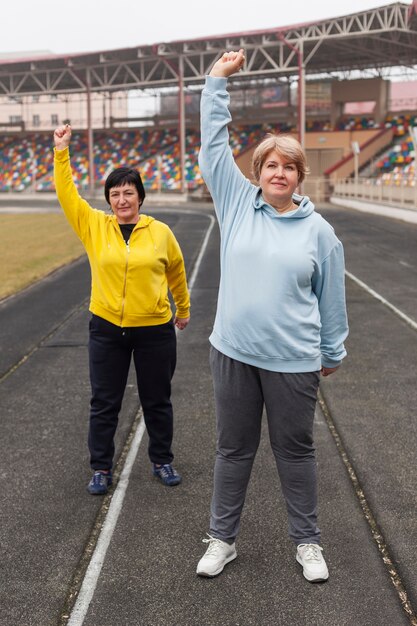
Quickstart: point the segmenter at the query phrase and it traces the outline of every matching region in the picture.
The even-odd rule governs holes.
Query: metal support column
[[[298,52],[299,81],[298,90],[298,107],[299,129],[299,141],[304,151],[305,148],[305,136],[306,114],[305,82],[305,69],[303,57],[303,42],[300,42],[300,48]]]
[[[86,90],[87,98],[87,142],[88,152],[89,174],[89,191],[91,195],[94,195],[95,185],[94,158],[94,143],[92,124],[91,90],[90,70],[87,68],[86,76],[87,80]]]
[[[299,141],[303,149],[305,149],[305,122],[306,118],[305,109],[305,69],[303,55],[303,42],[300,40],[299,47],[295,46],[285,39],[284,35],[278,31],[277,35],[280,41],[281,41],[297,55],[298,63],[298,129]]]
[[[183,56],[180,54],[179,61],[179,99],[178,103],[179,107],[179,128],[180,150],[180,160],[181,182],[181,193],[185,194],[187,192],[185,160],[186,152],[186,143],[185,120],[185,104],[184,81],[184,63]]]

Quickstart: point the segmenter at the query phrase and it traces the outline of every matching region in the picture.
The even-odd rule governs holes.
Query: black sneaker
[[[112,483],[112,471],[105,472],[98,470],[94,472],[93,476],[90,481],[87,488],[90,494],[95,495],[103,495],[107,493],[108,489]]]

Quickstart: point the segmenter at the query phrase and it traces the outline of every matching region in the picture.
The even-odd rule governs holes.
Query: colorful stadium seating
[[[355,117],[343,117],[337,122],[335,130],[362,130],[379,128],[379,124],[376,123],[375,120],[370,117],[366,116],[359,116]]]
[[[102,185],[109,171],[115,167],[123,165],[138,168],[142,174],[147,190],[181,190],[181,174],[179,139],[177,129],[165,128],[140,129],[136,128],[127,130],[102,130],[94,132],[94,148],[93,153],[96,184]],[[49,133],[18,133],[0,136],[0,160],[4,165],[0,173],[0,191],[53,191],[53,163],[52,138]],[[417,124],[417,115],[388,116],[384,125],[395,127],[395,141],[390,150],[375,165],[376,175],[385,185],[405,179],[406,184],[415,184],[414,169],[415,154],[409,128]],[[229,129],[231,147],[234,154],[239,154],[258,142],[269,132],[292,132],[294,128],[285,123],[272,124],[231,125]],[[87,136],[85,132],[74,132],[71,148],[74,179],[82,191],[89,186]],[[198,167],[199,133],[198,129],[187,129],[185,163],[186,185],[189,190],[196,190],[204,184]],[[376,128],[375,122],[368,117],[351,117],[340,120],[336,128],[344,130]],[[306,130],[325,132],[331,130],[329,121],[307,120]]]
[[[385,126],[394,128],[394,144],[375,165],[375,171],[376,177],[380,179],[381,184],[389,185],[393,184],[397,186],[402,184],[408,186],[415,186],[416,182],[415,175],[415,162],[416,156],[412,139],[410,132],[410,128],[417,125],[417,115],[409,115],[387,116]]]

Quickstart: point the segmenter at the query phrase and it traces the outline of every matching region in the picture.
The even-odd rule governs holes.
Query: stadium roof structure
[[[239,33],[233,33],[183,41],[173,41],[120,49],[77,54],[39,56],[22,59],[0,59],[0,96],[18,98],[25,95],[86,93],[88,103],[91,92],[111,92],[123,90],[176,87],[179,94],[181,158],[184,173],[185,138],[184,123],[184,88],[192,85],[201,86],[212,65],[225,50],[244,48],[246,58],[245,65],[238,77],[240,84],[258,79],[285,77],[299,81],[299,136],[302,144],[305,123],[304,82],[306,76],[360,71],[381,73],[392,67],[417,69],[417,0],[412,0],[411,5],[399,2],[354,14],[331,18],[317,22]],[[93,175],[92,159],[92,131],[89,127],[90,180]]]
[[[357,13],[315,22],[257,31],[219,35],[203,38],[80,54],[38,56],[24,59],[0,59],[0,95],[14,97],[44,93],[49,94],[77,93],[85,91],[111,91],[133,89],[160,88],[201,83],[212,64],[225,50],[245,48],[246,66],[239,75],[239,80],[282,76],[297,77],[301,60],[306,75],[338,72],[363,71],[378,71],[391,67],[417,67],[417,0],[409,4],[397,3]]]

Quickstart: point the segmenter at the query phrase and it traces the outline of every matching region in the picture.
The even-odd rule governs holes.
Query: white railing
[[[417,209],[417,180],[415,186],[406,185],[405,183],[393,184],[376,184],[376,181],[371,179],[358,180],[357,182],[353,179],[345,179],[333,183],[332,196],[343,198],[359,199],[373,203],[412,209]]]
[[[317,205],[325,201],[328,195],[328,187],[326,179],[321,177],[313,177],[307,176],[305,180],[302,185],[301,192],[304,195],[308,195],[315,205]]]

